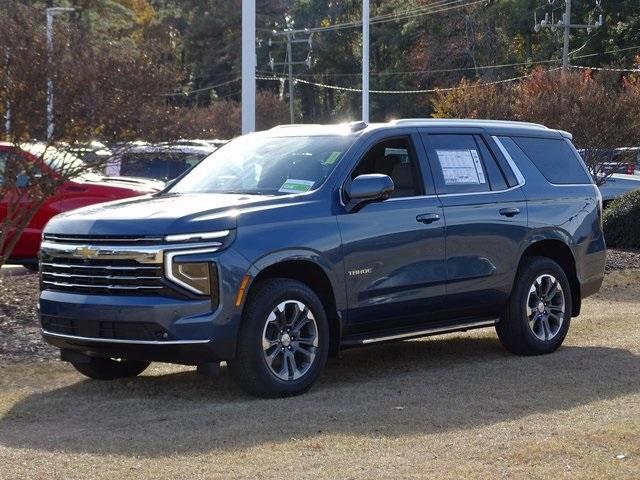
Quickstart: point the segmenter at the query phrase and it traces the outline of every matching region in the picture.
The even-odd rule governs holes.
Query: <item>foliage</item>
[[[628,193],[610,203],[604,214],[603,224],[606,242],[608,247],[621,248],[640,248],[640,190],[636,190]]]
[[[640,88],[637,76],[625,77],[622,82],[605,74],[595,74],[591,71],[581,72],[548,71],[538,68],[529,77],[518,83],[498,85],[484,85],[481,81],[471,84],[464,80],[459,84],[460,89],[438,93],[433,100],[434,117],[454,117],[508,119],[534,122],[572,133],[577,147],[584,150],[583,154],[593,176],[601,183],[606,180],[601,153],[604,149],[640,145]]]

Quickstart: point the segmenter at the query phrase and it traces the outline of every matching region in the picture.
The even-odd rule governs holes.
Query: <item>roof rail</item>
[[[288,128],[292,128],[313,127],[319,127],[323,125],[319,124],[281,124],[283,125],[278,125],[271,128],[270,130],[274,130]]]
[[[483,119],[468,119],[446,118],[437,119],[433,118],[409,118],[407,119],[401,119],[393,120],[388,123],[396,124],[396,125],[421,123],[428,124],[451,122],[462,122],[472,124],[489,124],[497,125],[495,124],[518,126],[535,127],[533,128],[549,129],[544,125],[537,123],[517,121]]]

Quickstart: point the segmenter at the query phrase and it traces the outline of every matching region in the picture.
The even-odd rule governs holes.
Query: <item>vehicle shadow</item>
[[[533,414],[548,414],[603,400],[640,392],[640,357],[627,350],[601,347],[564,347],[554,354],[540,357],[518,357],[506,354],[495,338],[454,337],[434,340],[397,343],[344,352],[339,359],[331,359],[320,383],[306,395],[294,398],[270,400],[255,399],[240,392],[224,368],[219,378],[206,378],[189,371],[105,383],[85,380],[58,389],[30,395],[15,404],[0,420],[0,445],[43,450],[154,457],[183,452],[231,451],[257,445],[310,438],[321,433],[396,437],[464,429],[517,419]]]

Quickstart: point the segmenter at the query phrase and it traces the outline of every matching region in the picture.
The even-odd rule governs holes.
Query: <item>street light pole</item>
[[[369,0],[363,0],[362,15],[362,32],[363,36],[362,43],[362,121],[369,123],[369,73],[370,68],[369,63],[369,43],[370,39],[369,28],[369,19],[370,15],[369,8]]]
[[[77,10],[72,7],[50,7],[46,9],[46,26],[47,48],[47,59],[48,63],[47,82],[47,141],[49,142],[53,139],[55,126],[54,121],[54,95],[53,72],[53,24],[55,16],[65,13],[71,13]]]
[[[255,0],[242,0],[242,31],[241,35],[242,39],[241,70],[241,112],[242,134],[250,133],[255,131],[256,85],[255,71],[256,67],[255,24],[256,11]]]

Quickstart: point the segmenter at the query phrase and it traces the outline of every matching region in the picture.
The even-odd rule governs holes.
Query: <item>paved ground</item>
[[[105,383],[86,380],[67,366],[56,361],[7,363],[0,370],[0,479],[223,478],[418,478],[635,479],[640,476],[640,270],[609,273],[602,293],[586,301],[582,316],[574,321],[564,347],[554,354],[541,357],[515,357],[504,352],[492,329],[348,351],[331,361],[318,386],[302,397],[280,400],[259,400],[246,396],[232,382],[224,368],[219,379],[199,378],[191,368],[154,364],[141,378]]]

